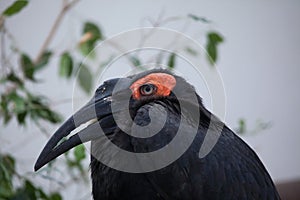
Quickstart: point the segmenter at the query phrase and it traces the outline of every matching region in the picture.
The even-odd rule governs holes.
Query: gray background
[[[300,81],[300,57],[300,1],[294,0],[282,1],[276,0],[234,1],[182,1],[166,0],[140,1],[136,0],[128,1],[96,1],[86,0],[81,2],[68,14],[51,45],[58,52],[63,51],[67,45],[70,49],[77,45],[72,43],[80,37],[80,24],[88,19],[100,24],[107,37],[114,35],[127,30],[143,26],[150,26],[146,19],[150,18],[155,19],[161,15],[165,17],[177,15],[182,16],[191,13],[209,18],[215,22],[212,28],[218,30],[225,38],[225,42],[220,47],[220,55],[217,67],[220,71],[225,85],[227,100],[227,111],[225,121],[231,128],[235,128],[240,117],[246,118],[249,130],[255,127],[256,120],[260,119],[272,122],[272,127],[257,134],[248,134],[242,137],[256,151],[276,182],[300,178],[300,145],[299,125],[300,99],[299,91]],[[7,25],[10,31],[15,34],[18,46],[32,56],[36,55],[50,28],[61,6],[61,1],[32,0],[27,8],[18,15],[7,20]],[[31,172],[35,161],[47,138],[36,129],[32,123],[25,128],[20,127],[14,122],[0,130],[1,151],[11,153],[20,159],[19,168],[25,172]],[[58,63],[58,53],[52,61],[48,69],[38,75],[45,82],[32,86],[32,90],[48,96],[53,99],[53,108],[62,113],[66,117],[73,113],[72,102],[62,103],[62,100],[72,98],[73,82],[57,78]],[[186,33],[201,43],[201,24],[190,24]],[[76,199],[84,198],[75,186],[65,191],[71,191]],[[183,27],[181,23],[171,23],[167,27],[179,30]],[[1,12],[12,1],[0,1]],[[45,125],[48,132],[54,132],[58,126]],[[209,108],[209,103],[204,94],[204,101]],[[85,101],[85,96],[78,104]],[[58,172],[57,177],[64,176]],[[41,178],[40,182],[44,183]]]

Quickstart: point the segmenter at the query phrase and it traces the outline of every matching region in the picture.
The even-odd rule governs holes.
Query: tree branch
[[[40,60],[44,52],[45,52],[57,31],[59,26],[61,23],[64,17],[68,10],[70,10],[74,5],[80,1],[81,0],[72,0],[72,1],[68,3],[67,1],[63,1],[63,5],[61,10],[55,20],[49,33],[41,47],[41,48],[34,62],[36,65]]]

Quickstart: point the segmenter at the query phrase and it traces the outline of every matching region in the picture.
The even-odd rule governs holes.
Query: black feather
[[[199,105],[191,105],[186,112],[185,117],[180,115],[181,111],[186,108],[181,108],[173,92],[169,97],[160,98],[148,97],[132,103],[130,107],[132,119],[139,125],[146,126],[150,121],[148,110],[151,106],[158,105],[164,107],[168,114],[167,120],[162,130],[154,136],[147,138],[136,138],[122,132],[113,121],[106,121],[111,118],[104,119],[99,123],[103,126],[110,127],[106,134],[116,145],[125,150],[138,153],[154,151],[167,145],[176,135],[181,117],[187,118],[191,125],[198,127],[198,132],[192,144],[184,154],[177,160],[168,166],[157,171],[139,174],[122,172],[108,167],[99,162],[92,155],[91,160],[91,175],[93,183],[93,196],[95,200],[112,200],[116,199],[131,200],[163,200],[176,199],[180,200],[201,199],[280,199],[273,182],[270,176],[260,160],[253,150],[226,126],[224,126],[220,137],[213,149],[207,156],[201,159],[198,156],[199,151],[210,123],[212,114],[202,105],[201,99],[198,95],[198,101]],[[177,93],[180,92],[184,101],[188,102],[190,95],[195,93],[194,88],[183,79],[176,76],[177,83],[175,89]],[[101,139],[92,142],[92,149],[93,155],[101,154],[99,147],[105,145]],[[136,80],[150,73],[161,72],[171,74],[170,72],[163,70],[152,70],[129,78]],[[192,109],[199,108],[201,118],[199,124],[195,124],[194,119],[195,115]],[[214,126],[218,126],[223,125],[222,121],[214,121]]]

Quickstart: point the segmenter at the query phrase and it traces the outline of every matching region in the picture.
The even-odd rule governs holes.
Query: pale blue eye
[[[152,84],[145,84],[140,87],[140,91],[141,95],[148,96],[154,94],[156,91],[156,86]]]

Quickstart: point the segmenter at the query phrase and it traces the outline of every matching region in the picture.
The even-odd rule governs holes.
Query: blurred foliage
[[[61,122],[61,118],[59,114],[54,111],[49,107],[47,98],[42,96],[38,96],[29,91],[25,86],[24,82],[22,79],[12,72],[5,77],[5,78],[1,80],[1,84],[4,85],[9,84],[13,84],[14,87],[10,88],[0,96],[0,117],[3,118],[3,123],[6,124],[14,117],[15,117],[20,125],[26,125],[25,120],[29,117],[32,121],[37,122],[42,119],[51,123],[56,123]]]
[[[130,56],[130,58],[129,58],[132,65],[136,67],[140,66],[142,64],[140,60],[138,60],[140,59],[135,56]]]
[[[86,65],[82,64],[80,68],[80,70],[78,76],[79,83],[83,90],[87,92],[88,93],[90,93],[92,89],[93,83],[93,77],[89,69]]]
[[[15,160],[11,155],[6,155],[0,154],[0,200],[61,200],[62,198],[60,194],[56,193],[52,193],[48,195],[41,188],[34,186],[34,184],[29,180],[24,177],[20,176],[16,171]],[[20,179],[18,180],[22,182],[22,186],[17,188],[14,187],[13,184],[15,178]]]
[[[167,65],[169,68],[169,69],[173,69],[175,66],[175,59],[176,55],[177,54],[174,53],[170,54]]]
[[[52,52],[48,51],[46,51],[42,53],[41,56],[37,62],[33,62],[31,58],[26,54],[25,53],[21,53],[20,58],[20,66],[24,75],[26,79],[33,81],[37,81],[36,80],[34,77],[35,74],[42,69],[47,65],[52,55]]]
[[[236,129],[235,127],[235,132],[240,135],[253,135],[262,131],[268,129],[272,126],[271,122],[265,122],[261,120],[256,120],[255,124],[253,129],[251,130],[248,129],[246,124],[247,124],[245,119],[244,118],[240,118],[238,121],[238,125]]]
[[[1,155],[0,153],[0,199],[4,199],[9,197],[13,195],[14,194],[13,190],[14,190],[12,181],[14,173],[15,173],[15,161],[13,157],[8,155]]]
[[[26,0],[18,0],[16,1],[10,6],[5,10],[4,9],[3,15],[6,16],[11,16],[18,13],[19,12],[28,4],[28,1]]]
[[[219,33],[215,32],[209,32],[207,35],[207,39],[206,50],[208,54],[208,58],[211,63],[212,64],[216,62],[218,57],[218,50],[217,48],[219,44],[223,42],[223,38]]]
[[[55,111],[51,107],[49,102],[52,102],[46,96],[38,95],[31,90],[32,84],[38,84],[42,82],[38,78],[38,73],[47,67],[53,55],[52,51],[43,49],[37,59],[32,59],[28,54],[17,49],[11,48],[9,54],[14,54],[19,58],[18,67],[10,64],[9,59],[5,58],[5,47],[1,46],[2,55],[1,59],[2,69],[7,72],[1,73],[0,78],[1,93],[0,98],[0,119],[5,126],[14,119],[15,119],[19,126],[24,126],[29,122],[34,122],[38,128],[42,128],[38,122],[42,120],[51,124],[54,124],[62,121],[62,117]],[[61,200],[62,196],[58,193],[53,193],[47,194],[44,189],[37,186],[32,182],[33,177],[29,175],[18,174],[16,170],[16,160],[12,155],[8,155],[0,152],[0,200],[27,200],[33,200],[37,199],[48,200]],[[66,50],[61,56],[59,62],[59,76],[69,79],[78,75],[78,80],[84,92],[91,92],[92,86],[92,74],[87,66],[82,65],[74,59],[70,52]],[[90,37],[83,40],[81,39],[79,43],[80,51],[84,57],[87,53],[93,49],[97,41],[102,38],[102,34],[99,28],[94,24],[90,22],[85,22],[83,29],[83,36],[90,33]],[[66,156],[65,165],[72,171],[79,171],[84,177],[88,177],[83,166],[83,162],[86,157],[84,145],[81,145],[72,150],[74,156],[70,157]],[[1,13],[0,33],[2,38],[6,37],[13,40],[12,36],[8,34],[4,23],[5,17],[9,17],[21,11],[29,2],[24,0],[16,1]],[[52,168],[52,162],[48,167]],[[45,130],[41,129],[41,132],[45,132]],[[76,71],[75,65],[78,66]],[[86,48],[84,52],[82,48]]]
[[[70,157],[68,152],[66,153],[65,154],[67,165],[71,168],[77,169],[81,174],[82,176],[83,174],[82,178],[87,177],[83,175],[87,174],[86,173],[86,169],[84,169],[82,163],[85,158],[87,158],[84,145],[82,144],[80,145],[75,147],[73,153],[73,158]]]
[[[198,54],[198,52],[190,47],[186,47],[185,51],[186,49],[186,53],[187,52],[192,55],[195,56],[199,55]]]
[[[75,49],[64,48],[62,52],[57,52],[53,49],[48,49],[50,41],[54,34],[58,26],[54,23],[53,27],[45,41],[41,46],[41,50],[36,59],[32,58],[29,54],[15,47],[7,48],[1,42],[1,68],[4,72],[0,74],[0,84],[1,88],[0,103],[0,118],[4,126],[14,119],[19,126],[25,126],[29,122],[34,122],[37,127],[41,129],[41,133],[46,131],[41,128],[39,121],[43,121],[50,124],[55,124],[62,121],[62,117],[51,106],[51,100],[45,96],[37,94],[31,87],[44,81],[39,79],[37,74],[53,64],[51,60],[55,55],[59,55],[59,62],[53,65],[57,65],[57,75],[62,78],[68,80],[76,79],[82,90],[88,94],[92,92],[94,76],[93,69],[86,64],[81,63],[84,57],[92,61],[97,55],[93,50],[99,42],[105,38],[100,27],[94,22],[87,21],[82,24],[81,37],[74,43],[78,44]],[[34,183],[32,175],[24,174],[18,174],[16,166],[18,162],[12,155],[8,155],[0,152],[0,200],[9,199],[15,200],[20,199],[33,199],[58,200],[62,199],[61,193],[52,193],[48,194]],[[68,176],[73,176],[71,172],[75,171],[80,173],[82,177],[88,178],[83,163],[87,156],[83,145],[80,145],[66,153],[64,163],[68,168],[69,173]],[[26,0],[17,0],[2,12],[0,19],[0,37],[10,40],[13,44],[13,33],[8,33],[5,23],[7,19],[23,10],[30,2]],[[223,38],[218,32],[208,30],[206,35],[207,43],[206,42],[207,58],[211,64],[217,61],[218,55],[218,45],[223,42]],[[62,19],[64,15],[79,0],[72,0],[68,1],[63,1],[62,9],[55,21],[58,22]],[[164,58],[169,69],[172,70],[176,67],[176,53],[171,53]],[[211,25],[211,21],[203,17],[192,14],[188,14],[185,18],[193,21]],[[138,67],[142,68],[142,59],[137,55],[127,57],[132,67]],[[194,56],[200,56],[199,52],[187,46],[186,51]],[[18,58],[18,64],[11,64],[9,55],[16,55]],[[111,61],[113,56],[112,56],[105,62],[99,64],[102,68]],[[48,166],[47,170],[53,170],[53,161]],[[240,122],[241,132],[245,131],[241,122]],[[52,181],[54,180],[44,175],[42,176]],[[163,59],[161,54],[158,59]],[[74,178],[75,182],[79,180]],[[39,171],[37,174],[43,173]]]
[[[245,134],[246,132],[246,124],[245,119],[242,118],[238,120],[238,127],[236,131],[237,133],[241,134]]]
[[[70,78],[72,74],[73,70],[73,59],[70,54],[71,53],[66,52],[62,54],[60,60],[59,70],[59,74],[61,77]]]
[[[102,35],[101,31],[97,25],[91,22],[86,22],[84,25],[82,35],[83,33],[83,36],[80,41],[79,46],[81,52],[84,56],[88,56],[93,58],[95,55],[93,51],[97,41],[102,39]]]
[[[204,17],[202,17],[192,14],[188,14],[188,17],[196,21],[199,21],[205,23],[211,23],[211,21]]]
[[[10,200],[62,200],[62,196],[58,193],[51,193],[48,195],[44,192],[42,188],[34,186],[34,185],[31,181],[27,180],[24,180],[23,183],[22,187],[16,189],[13,193],[13,195],[8,197],[7,199]]]

